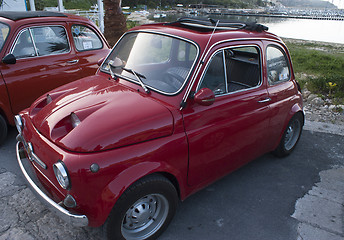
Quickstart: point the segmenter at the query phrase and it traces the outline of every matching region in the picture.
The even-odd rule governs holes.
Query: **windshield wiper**
[[[137,72],[131,69],[125,68],[126,67],[121,67],[121,69],[125,71],[133,74],[139,82],[141,86],[147,94],[151,92],[150,91],[145,85],[141,78],[147,79],[146,78],[144,75]]]

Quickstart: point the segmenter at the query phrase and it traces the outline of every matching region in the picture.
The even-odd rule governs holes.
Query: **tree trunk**
[[[126,24],[126,18],[122,12],[121,7],[121,0],[103,0],[105,13],[104,20],[104,34],[110,46],[113,46],[121,36],[127,29]]]

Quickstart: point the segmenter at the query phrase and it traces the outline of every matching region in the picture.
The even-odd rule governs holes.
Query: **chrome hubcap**
[[[296,118],[295,120],[291,122],[287,129],[285,137],[285,149],[288,151],[292,149],[295,145],[299,137],[301,128],[301,123]]]
[[[127,211],[123,219],[121,230],[123,235],[127,239],[133,239],[137,240],[141,239],[145,239],[157,232],[166,220],[168,213],[169,207],[167,199],[163,195],[159,194],[150,194],[135,202]]]

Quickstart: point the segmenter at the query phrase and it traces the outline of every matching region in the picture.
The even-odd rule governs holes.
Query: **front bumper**
[[[26,169],[22,161],[26,159],[24,152],[26,151],[23,145],[20,141],[22,137],[18,137],[18,141],[16,145],[16,149],[17,159],[21,170],[29,186],[32,191],[37,197],[49,210],[68,223],[74,226],[83,227],[88,225],[88,220],[87,216],[83,215],[74,214],[64,208],[62,203],[56,203],[41,190],[30,176],[29,172],[27,172],[31,170]]]

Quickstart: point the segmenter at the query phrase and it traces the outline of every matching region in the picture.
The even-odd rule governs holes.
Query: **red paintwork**
[[[207,50],[203,49],[209,39],[210,33],[154,24],[133,29],[155,31],[184,37],[196,42],[200,48],[199,57],[186,87],[178,95],[168,96],[152,91],[148,94],[137,90],[142,87],[123,79],[114,80],[107,74],[99,71],[95,76],[85,78],[61,87],[50,92],[53,102],[47,105],[45,96],[40,97],[30,108],[21,112],[25,123],[23,135],[26,140],[31,142],[37,155],[48,165],[47,171],[35,165],[38,176],[57,201],[61,201],[69,193],[76,199],[78,206],[74,210],[78,213],[87,215],[90,226],[99,226],[103,224],[119,196],[133,183],[144,176],[154,173],[161,173],[174,183],[182,200],[210,183],[261,155],[275,149],[288,122],[295,113],[302,112],[302,97],[297,88],[292,72],[290,81],[269,88],[267,82],[265,57],[262,56],[262,83],[259,87],[214,98],[215,102],[209,106],[198,105],[193,98],[189,97],[184,108],[180,109],[181,102],[186,91],[194,92],[205,67],[200,60],[208,61],[213,52],[225,46],[252,45],[258,47],[264,55],[267,44],[274,44],[283,47],[289,59],[288,52],[282,41],[276,36],[266,32],[256,33],[242,31],[216,32]],[[61,159],[68,168],[72,185],[71,190],[65,190],[60,187],[53,173],[52,165]],[[68,117],[72,112],[76,113],[81,121],[80,125],[73,129]],[[92,173],[89,166],[95,162],[101,167],[98,172]],[[257,102],[271,97],[271,102]],[[41,172],[45,175],[48,180],[41,176]]]
[[[21,59],[17,60],[16,64],[10,64],[0,63],[0,70],[1,74],[0,83],[0,92],[4,91],[0,98],[0,112],[7,120],[13,126],[13,116],[23,109],[30,106],[35,99],[41,95],[59,86],[87,76],[93,75],[96,71],[98,67],[97,62],[109,53],[109,45],[94,23],[84,18],[78,16],[66,14],[69,17],[54,17],[34,18],[30,18],[14,21],[0,17],[0,22],[6,23],[10,28],[10,33],[0,53],[0,60],[9,53],[16,38],[19,32],[27,27],[52,25],[63,26],[67,31],[68,39],[71,49],[69,53]],[[71,32],[71,26],[74,24],[81,24],[89,27],[100,36],[103,45],[102,49],[78,52],[75,47]],[[78,62],[72,63],[68,63],[68,61],[78,60]],[[6,92],[1,89],[6,89]]]

